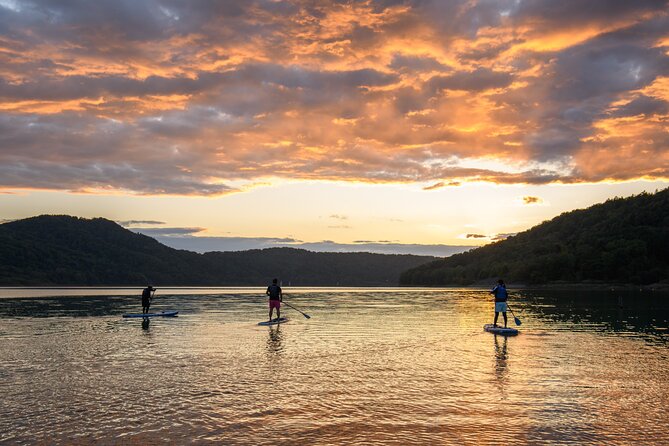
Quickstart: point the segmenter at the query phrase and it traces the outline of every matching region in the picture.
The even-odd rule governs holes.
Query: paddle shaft
[[[510,308],[507,302],[507,307],[512,314],[514,318],[514,323],[515,321],[516,325],[520,325],[522,324],[521,320],[517,317],[516,316]],[[521,314],[522,312],[524,310],[521,310]],[[516,297],[515,294],[514,297]]]
[[[310,316],[298,309],[291,305],[286,302],[282,302],[282,303],[300,313],[306,318],[309,319],[310,317]]]
[[[508,304],[507,302],[507,309],[510,311],[514,318],[514,323],[515,321],[516,325],[521,325],[521,322],[519,318],[515,316],[515,315]]]

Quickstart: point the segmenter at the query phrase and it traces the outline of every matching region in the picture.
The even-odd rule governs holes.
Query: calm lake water
[[[267,315],[263,289],[159,289],[151,310],[179,309],[179,317],[144,321],[120,318],[123,313],[140,311],[139,290],[0,290],[0,444],[204,444],[285,445],[416,444],[669,444],[669,296],[665,294],[522,291],[512,293],[512,307],[522,323],[520,336],[507,338],[483,332],[482,326],[492,320],[492,300],[485,290],[457,289],[287,289],[285,299],[311,316],[310,320],[285,307],[289,322],[277,327],[256,326]]]

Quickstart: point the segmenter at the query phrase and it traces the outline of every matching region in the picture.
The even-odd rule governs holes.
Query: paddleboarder
[[[504,320],[504,328],[507,328],[507,304],[508,294],[505,283],[502,279],[499,279],[497,285],[491,290],[491,294],[495,295],[495,311],[494,322],[493,326],[497,328],[497,324],[499,313],[502,312]]]
[[[142,295],[142,313],[145,314],[149,313],[149,310],[152,298],[153,298],[153,293],[157,290],[151,285],[149,285],[143,290]]]
[[[281,287],[277,285],[278,279],[274,278],[271,285],[268,286],[266,293],[269,297],[269,321],[272,321],[272,317],[274,309],[276,308],[277,314],[277,319],[281,318],[280,317],[280,306],[282,299],[282,292]]]

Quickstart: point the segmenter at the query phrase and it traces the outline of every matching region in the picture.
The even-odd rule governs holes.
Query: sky
[[[563,213],[613,198],[669,187],[669,2],[639,0],[291,1],[160,0],[34,1],[0,0],[0,222],[46,214],[104,217],[176,247],[201,251],[287,246],[329,251],[346,250],[446,255],[507,237]]]

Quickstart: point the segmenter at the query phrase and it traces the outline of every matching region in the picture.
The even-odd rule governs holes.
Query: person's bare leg
[[[507,313],[505,312],[503,312],[504,324],[504,328],[507,328]]]
[[[496,327],[497,327],[497,323],[499,314],[499,312],[495,312],[494,322],[493,326]]]

